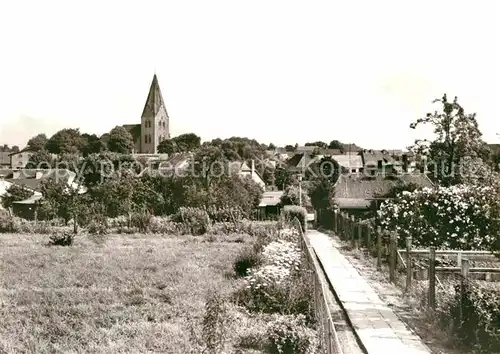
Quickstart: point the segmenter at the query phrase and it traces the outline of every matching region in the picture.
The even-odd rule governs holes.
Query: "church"
[[[161,92],[156,74],[153,78],[143,111],[141,117],[141,124],[134,124],[122,125],[126,130],[130,132],[134,140],[134,149],[133,153],[140,154],[158,154],[158,144],[164,140],[170,139],[169,118]]]

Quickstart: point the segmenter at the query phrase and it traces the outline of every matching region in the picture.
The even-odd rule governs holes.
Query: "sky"
[[[368,148],[402,149],[429,132],[409,129],[410,122],[437,108],[430,102],[446,93],[451,97],[457,96],[467,112],[475,112],[486,142],[500,143],[499,100],[500,7],[496,1],[401,0],[331,1],[262,0],[238,1],[145,0],[141,1],[43,1],[0,1],[0,144],[24,146],[29,138],[39,133],[50,135],[63,128],[79,128],[81,132],[103,134],[117,125],[139,123],[153,74],[157,74],[170,119],[171,136],[193,132],[205,140],[235,136],[250,137],[263,143],[286,144],[338,140]]]

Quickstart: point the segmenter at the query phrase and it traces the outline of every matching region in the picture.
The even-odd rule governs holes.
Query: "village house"
[[[29,161],[29,160],[34,153],[34,152],[28,149],[24,149],[20,151],[19,152],[9,153],[10,164],[10,168],[13,169],[24,169],[27,165]]]
[[[364,212],[374,206],[373,202],[377,203],[375,206],[382,201],[381,197],[389,192],[393,187],[404,185],[413,184],[420,188],[428,187],[432,188],[434,185],[427,175],[423,173],[404,174],[394,175],[392,174],[386,175],[378,173],[374,176],[356,175],[341,175],[335,184],[335,203],[339,209],[355,213]]]
[[[13,202],[13,213],[26,219],[33,219],[36,208],[42,200],[41,187],[44,180],[52,179],[64,181],[70,188],[79,188],[79,193],[85,193],[86,189],[75,181],[76,175],[74,172],[64,169],[5,169],[0,171],[0,180],[1,184],[0,193],[0,199],[6,192],[14,184],[24,188],[34,194],[25,200]]]
[[[349,174],[358,174],[363,172],[363,163],[362,156],[358,155],[351,155],[348,154],[344,155],[334,155],[330,157],[338,163],[341,168]]]
[[[0,169],[5,168],[9,168],[11,167],[10,156],[11,152],[8,152],[0,151]]]

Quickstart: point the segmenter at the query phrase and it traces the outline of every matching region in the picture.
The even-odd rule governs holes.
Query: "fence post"
[[[371,252],[371,237],[372,229],[371,225],[367,225],[366,228],[366,247],[368,250],[369,254],[373,254]]]
[[[406,266],[407,270],[406,283],[406,290],[408,293],[411,287],[412,277],[412,259],[411,255],[412,239],[411,237],[407,237],[406,240]]]
[[[430,247],[429,258],[429,267],[428,276],[429,280],[428,299],[428,306],[433,309],[435,309],[436,300],[435,295],[436,279],[435,262],[436,258],[435,247]]]
[[[351,244],[353,249],[356,249],[356,228],[357,230],[356,220],[354,216],[355,215],[351,215],[351,230],[350,234],[351,240]]]
[[[465,295],[469,273],[469,261],[468,259],[464,259],[462,260],[461,269],[460,290],[460,324],[462,324],[464,319],[463,318],[463,300]]]
[[[377,244],[376,248],[377,254],[377,269],[380,270],[381,270],[382,264],[382,231],[380,226],[378,226],[377,229]]]
[[[358,234],[357,247],[362,247],[363,245],[363,224],[360,222],[359,221],[358,228]]]
[[[396,233],[392,232],[390,235],[389,257],[389,269],[390,281],[394,283],[395,283],[396,279],[396,269],[397,247],[397,237]]]
[[[457,252],[457,267],[460,267],[461,269],[462,265],[462,254],[461,250],[458,254]]]

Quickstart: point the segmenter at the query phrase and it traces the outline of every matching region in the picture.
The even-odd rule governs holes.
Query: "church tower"
[[[155,74],[153,78],[147,99],[143,111],[141,118],[141,138],[140,147],[141,153],[154,154],[158,154],[158,144],[165,139],[170,139],[169,124],[169,118],[163,99],[156,74]]]

